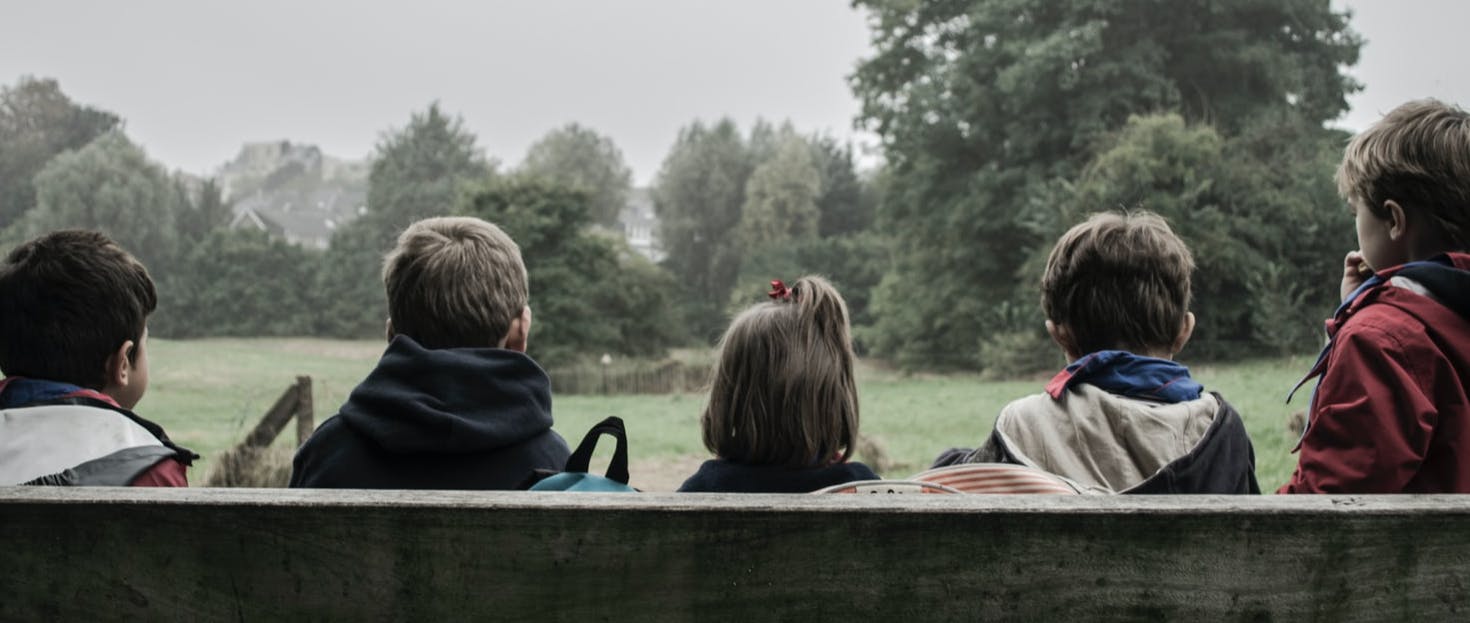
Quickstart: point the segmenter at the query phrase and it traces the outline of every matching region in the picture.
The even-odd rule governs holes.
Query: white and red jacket
[[[172,443],[161,427],[119,406],[107,396],[91,390],[81,390],[63,396],[28,403],[20,407],[0,409],[0,486],[24,485],[159,486],[187,487],[186,468],[197,455]],[[1,395],[14,379],[4,379],[0,384]]]

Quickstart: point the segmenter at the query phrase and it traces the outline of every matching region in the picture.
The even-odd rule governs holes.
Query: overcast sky
[[[865,19],[842,0],[625,1],[405,2],[256,0],[251,2],[0,0],[0,81],[10,86],[25,74],[57,78],[72,98],[122,115],[129,134],[168,167],[206,174],[234,156],[243,142],[286,139],[319,145],[327,153],[352,159],[367,156],[383,131],[404,125],[411,114],[437,99],[447,111],[461,114],[487,154],[508,166],[518,164],[531,142],[553,128],[576,120],[614,138],[641,184],[650,182],[681,125],[731,115],[746,129],[756,117],[791,120],[801,130],[850,135],[857,106],[845,79],[868,49]],[[1470,21],[1470,2],[1463,0],[1333,0],[1356,11],[1353,26],[1369,40],[1354,74],[1367,86],[1340,125],[1357,130],[1405,99],[1432,95],[1470,107],[1470,71],[1461,65],[1468,49],[1462,31]]]

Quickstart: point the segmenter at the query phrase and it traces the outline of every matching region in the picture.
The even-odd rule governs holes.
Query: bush
[[[989,380],[1012,379],[1033,376],[1040,373],[1054,372],[1067,363],[1063,354],[1044,331],[1008,331],[992,335],[982,341],[979,348],[979,358],[983,365],[982,378]]]

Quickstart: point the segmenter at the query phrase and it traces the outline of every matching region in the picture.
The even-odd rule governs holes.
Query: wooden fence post
[[[303,444],[310,437],[314,430],[314,407],[311,376],[297,376],[296,394],[297,398],[295,413],[297,428],[298,447]]]
[[[298,399],[299,385],[299,380],[298,384],[287,388],[272,407],[261,419],[242,443],[245,446],[260,448],[268,447],[296,412]]]

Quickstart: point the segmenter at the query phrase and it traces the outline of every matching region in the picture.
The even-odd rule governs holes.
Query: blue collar
[[[1174,403],[1198,399],[1204,388],[1190,377],[1188,368],[1172,360],[1140,356],[1122,350],[1103,350],[1086,355],[1069,365],[1047,384],[1046,391],[1054,399],[1059,399],[1066,389],[1080,383],[1088,383],[1111,393],[1126,396]]]
[[[18,377],[10,377],[0,384],[0,408],[15,408],[38,402],[53,400],[68,397],[83,391],[83,388],[71,384],[44,380]]]

